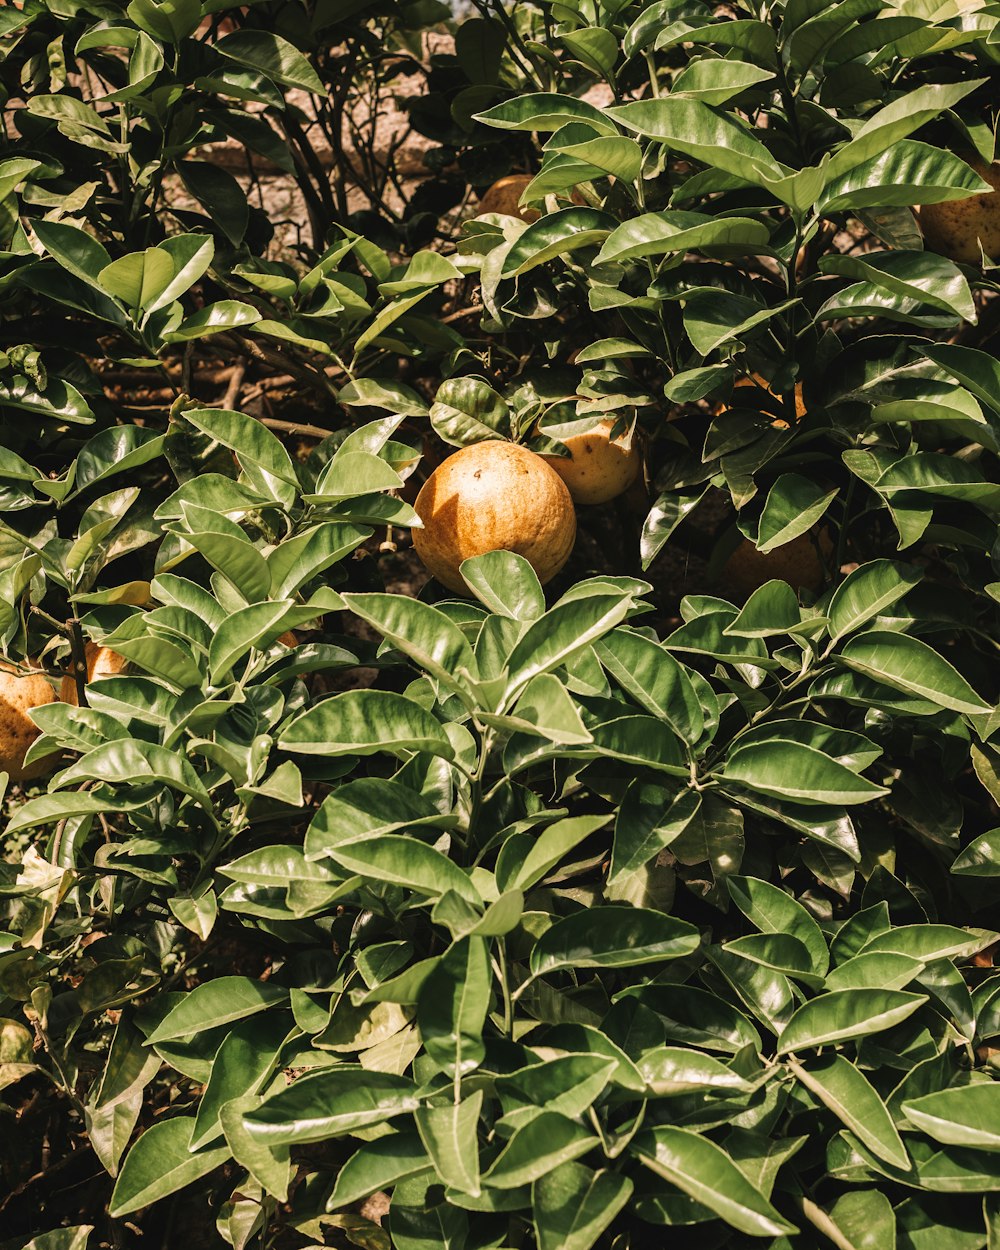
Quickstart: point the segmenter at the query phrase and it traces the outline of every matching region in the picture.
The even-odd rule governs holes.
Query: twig
[[[227,389],[222,401],[222,407],[227,410],[231,410],[236,403],[244,380],[247,364],[246,360],[240,360],[234,365]]]

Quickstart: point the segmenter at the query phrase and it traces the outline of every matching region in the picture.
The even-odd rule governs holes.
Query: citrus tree
[[[1000,18],[987,3],[788,0],[717,8],[697,1],[480,5],[457,26],[438,5],[32,0],[0,12],[5,129],[0,151],[0,583],[0,761],[7,776],[0,885],[0,1205],[11,1250],[78,1250],[180,1240],[261,1250],[353,1245],[370,1250],[644,1250],[655,1238],[679,1247],[994,1250],[1000,1240],[995,877],[1000,856],[996,540],[1000,503],[994,130]]]

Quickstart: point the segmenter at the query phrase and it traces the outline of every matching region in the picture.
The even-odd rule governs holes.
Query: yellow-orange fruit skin
[[[562,440],[570,452],[570,457],[551,457],[548,461],[565,483],[574,501],[581,504],[594,505],[607,502],[624,493],[636,478],[641,464],[641,455],[633,434],[629,433],[616,439],[609,437],[615,424],[614,419],[606,419],[589,431]]]
[[[513,216],[529,224],[539,219],[540,214],[537,210],[519,205],[520,197],[532,180],[532,176],[527,174],[513,174],[500,179],[491,186],[482,197],[479,204],[479,214],[496,213]]]
[[[0,673],[0,770],[6,771],[14,782],[30,780],[51,771],[55,757],[48,756],[25,769],[23,757],[40,732],[29,716],[30,710],[56,701],[55,691],[42,674],[21,676],[5,668]]]
[[[821,591],[826,581],[824,562],[816,548],[813,535],[806,533],[767,553],[760,553],[749,539],[743,539],[725,563],[720,580],[720,588],[724,594],[737,599],[744,599],[769,580],[777,579],[785,581],[796,588],[802,587],[814,592]],[[833,543],[824,531],[818,540],[823,555],[830,555]]]
[[[527,559],[543,584],[548,581],[565,565],[575,541],[576,521],[572,499],[564,482],[546,460],[518,444],[491,440],[464,447],[447,458],[430,476],[419,493],[414,507],[424,526],[412,530],[415,549],[432,575],[448,588],[462,594],[470,593],[458,569],[464,560],[495,550],[509,550]]]
[[[957,262],[976,265],[980,263],[979,239],[987,255],[996,260],[1000,255],[1000,161],[988,164],[977,157],[962,153],[962,157],[981,178],[995,189],[991,192],[956,200],[921,206],[918,215],[926,247]]]
[[[757,373],[740,379],[735,383],[735,388],[753,386],[760,387],[776,397],[780,397],[773,390],[767,380]],[[794,387],[794,395],[796,419],[800,421],[806,412],[806,406],[803,397],[803,390],[802,383],[796,383]],[[738,403],[738,398],[734,397],[734,406]]]
[[[110,648],[89,641],[85,647],[85,655],[87,671],[87,683],[105,678],[119,675],[126,667],[128,660]],[[77,707],[78,703],[76,680],[71,673],[62,678],[59,697],[63,702]]]

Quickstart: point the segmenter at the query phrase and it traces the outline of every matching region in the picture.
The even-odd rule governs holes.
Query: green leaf
[[[491,611],[512,620],[528,622],[538,619],[545,610],[544,592],[532,566],[521,555],[505,550],[496,550],[464,561],[460,567],[463,579],[479,600]]]
[[[844,1250],[886,1250],[896,1250],[897,1229],[895,1212],[888,1197],[881,1190],[870,1189],[849,1191],[839,1198],[830,1210],[829,1217],[845,1241]]]
[[[326,1203],[327,1211],[334,1211],[359,1201],[380,1190],[388,1189],[397,1182],[426,1171],[432,1164],[417,1132],[405,1129],[399,1132],[394,1132],[362,1145],[339,1169],[333,1191]]]
[[[192,990],[164,1017],[147,1039],[147,1044],[154,1045],[167,1041],[187,1038],[247,1017],[288,1001],[288,991],[279,985],[255,980],[244,976],[222,976],[203,983]]]
[[[327,95],[323,84],[305,57],[283,38],[262,30],[242,29],[226,35],[213,44],[216,52],[266,76],[276,83],[322,96]]]
[[[443,727],[429,712],[412,700],[388,691],[356,690],[336,695],[312,707],[293,720],[279,737],[280,748],[296,753],[330,756],[387,753],[425,752],[451,759],[453,751]]]
[[[879,155],[941,113],[951,108],[978,86],[982,80],[967,80],[958,83],[925,85],[896,98],[869,118],[851,140],[835,153],[826,167],[827,185],[847,172]]]
[[[509,130],[551,132],[573,122],[585,122],[599,133],[615,135],[617,130],[600,109],[577,98],[553,93],[530,93],[517,96],[481,113],[475,114],[473,119],[495,128]]]
[[[580,1157],[597,1144],[597,1139],[580,1126],[557,1112],[544,1110],[524,1126],[518,1129],[482,1179],[488,1188],[510,1189],[529,1184],[550,1173],[563,1164]]]
[[[415,1112],[415,1119],[420,1136],[442,1184],[475,1197],[481,1193],[479,1151],[477,1132],[484,1094],[484,1090],[480,1089],[460,1102],[442,1106],[427,1106]]]
[[[750,1182],[720,1146],[694,1132],[680,1128],[660,1126],[640,1133],[634,1140],[632,1150],[646,1167],[686,1193],[697,1202],[707,1207],[731,1226],[749,1235],[777,1237],[797,1232]]]
[[[595,643],[595,650],[601,663],[629,695],[651,714],[666,720],[676,734],[689,744],[697,743],[704,730],[704,716],[701,701],[684,666],[658,643],[625,628],[618,628]]]
[[[144,252],[128,254],[111,263],[99,273],[98,280],[103,289],[111,296],[121,300],[131,309],[141,312],[163,291],[175,275],[170,256],[154,246]]]
[[[329,856],[351,873],[356,873],[375,881],[389,882],[406,887],[421,895],[436,898],[451,889],[468,901],[478,905],[483,901],[467,873],[433,847],[403,836],[384,835],[339,845],[328,850]]]
[[[444,613],[424,603],[396,594],[348,594],[343,597],[349,608],[386,638],[388,642],[449,688],[462,690],[478,677],[478,664],[465,635]]]
[[[559,667],[607,633],[625,618],[631,605],[630,597],[623,595],[594,594],[585,598],[557,604],[529,626],[509,656],[508,663],[510,678],[508,697],[526,685],[532,678]]]
[[[644,100],[608,110],[608,114],[626,128],[697,159],[710,167],[762,184],[767,178],[779,179],[785,171],[757,138],[727,115],[715,112],[701,100],[671,97]]]
[[[165,336],[167,341],[172,343],[185,342],[209,336],[213,334],[250,326],[260,320],[261,315],[258,310],[247,304],[234,300],[222,300],[209,305],[188,317],[176,329]]]
[[[909,1157],[887,1108],[871,1084],[857,1067],[842,1055],[834,1054],[812,1061],[806,1066],[789,1062],[789,1068],[802,1083],[858,1137],[871,1152],[891,1166],[906,1171],[910,1166]]]
[[[804,1003],[794,1014],[783,1031],[779,1040],[779,1053],[787,1053],[844,1041],[863,1038],[896,1026],[910,1016],[927,1001],[927,996],[903,992],[877,989],[851,989],[833,991]]]
[[[883,289],[898,297],[915,301],[956,315],[970,322],[976,322],[977,313],[966,278],[955,263],[933,253],[920,251],[867,252],[863,257],[834,254],[822,258],[819,266],[822,272],[848,276]]]
[[[953,666],[931,647],[910,635],[886,631],[869,631],[849,639],[840,650],[839,657],[843,663],[853,670],[895,689],[919,696],[941,707],[957,712],[979,714],[992,710]]]
[[[173,787],[208,807],[210,803],[207,794],[197,773],[185,757],[153,743],[131,739],[105,742],[59,774],[58,783],[62,788],[84,780],[94,780],[129,784],[140,778],[145,782],[156,782]]]
[[[815,482],[798,474],[788,473],[779,476],[768,493],[758,525],[755,544],[759,552],[766,554],[790,542],[810,530],[825,514],[830,504],[837,494],[836,489],[826,492]]]
[[[497,859],[496,874],[498,886],[503,890],[526,890],[540,881],[568,854],[595,832],[606,825],[611,817],[607,815],[569,817],[556,821],[530,842],[530,851],[521,859],[519,842],[511,838],[504,844]]]
[[[34,232],[49,254],[67,271],[96,290],[102,290],[98,277],[111,263],[111,257],[102,244],[86,231],[67,223],[36,220],[33,224]]]
[[[602,211],[584,207],[571,207],[547,214],[527,227],[510,248],[504,261],[501,277],[507,279],[517,277],[559,256],[603,242],[615,225],[615,219]]]
[[[951,873],[976,877],[989,877],[1000,876],[1000,827],[980,835],[972,840],[952,862]]]
[[[967,164],[952,153],[916,141],[903,139],[875,158],[863,162],[839,177],[826,182],[818,210],[823,213],[868,207],[880,208],[895,205],[927,204],[959,199],[986,191],[987,185]]]
[[[608,968],[629,967],[679,958],[693,953],[700,945],[700,934],[694,926],[658,912],[625,906],[605,905],[597,911],[584,910],[557,921],[541,936],[532,949],[530,963],[532,976],[537,977],[568,968]]]
[[[478,717],[482,723],[501,729],[541,736],[553,743],[568,745],[586,745],[593,741],[592,735],[584,726],[580,713],[561,681],[552,674],[544,674],[534,678],[528,683],[511,713],[501,716],[480,712]]]
[[[209,651],[209,664],[214,685],[222,685],[235,665],[254,648],[273,642],[283,630],[283,622],[288,613],[295,605],[292,599],[250,605],[229,615],[213,636]]]
[[[976,349],[955,344],[928,344],[923,353],[964,386],[977,398],[995,411],[1000,411],[1000,362],[985,352]]]
[[[479,441],[501,438],[506,439],[511,436],[510,404],[481,378],[471,376],[445,380],[439,387],[429,413],[431,423],[436,433],[446,442],[459,447]]]
[[[676,796],[661,786],[634,779],[629,785],[616,816],[612,862],[607,881],[611,884],[646,865],[685,831],[699,813],[702,797],[692,790],[685,790]]]
[[[946,1144],[994,1152],[1000,1151],[1000,1084],[988,1080],[942,1090],[903,1103],[901,1109],[908,1120],[934,1140]]]
[[[699,99],[707,105],[718,106],[725,104],[734,97],[774,77],[770,71],[744,61],[724,59],[707,58],[690,60],[683,70],[671,81],[671,97],[682,96]]]
[[[535,1180],[532,1192],[532,1208],[537,1250],[590,1250],[601,1235],[625,1206],[634,1191],[632,1181],[619,1173],[606,1170],[595,1171],[579,1163],[566,1162]]]
[[[789,934],[800,941],[809,954],[812,970],[821,976],[826,973],[829,962],[827,943],[819,926],[804,906],[779,887],[757,878],[732,875],[727,878],[726,885],[731,898],[752,923],[764,933]]]
[[[424,983],[418,1001],[417,1022],[427,1055],[449,1079],[458,1080],[477,1068],[486,1054],[482,1034],[490,1003],[491,975],[487,942],[482,937],[466,937],[455,943],[446,953]]]
[[[772,740],[737,746],[725,764],[724,776],[761,793],[806,804],[828,804],[839,806],[864,803],[888,793],[887,789],[870,781],[813,747],[793,741]]]
[[[693,347],[703,356],[707,356],[727,342],[740,339],[773,318],[779,316],[798,301],[794,299],[763,308],[760,303],[743,295],[731,294],[717,289],[707,290],[697,289],[686,297],[684,304],[684,326]]]
[[[875,560],[861,565],[850,573],[835,591],[828,609],[830,638],[834,641],[838,640],[894,605],[919,582],[922,573],[916,568],[886,560]]]
[[[283,1013],[248,1019],[227,1033],[214,1057],[211,1076],[200,1101],[189,1148],[195,1151],[224,1136],[220,1116],[225,1104],[237,1098],[256,1093],[277,1063],[279,1049],[292,1028],[290,1018]]]
[[[245,1126],[252,1139],[269,1147],[306,1144],[344,1135],[416,1111],[421,1102],[414,1082],[402,1076],[363,1069],[359,1066],[344,1063],[306,1073],[267,1099],[260,1107],[243,1115]]]
[[[788,583],[777,579],[766,582],[753,591],[738,615],[723,631],[724,635],[742,637],[766,637],[778,634],[787,634],[800,624],[801,617],[796,593]]]
[[[147,1206],[190,1185],[231,1158],[227,1145],[193,1153],[188,1149],[194,1122],[193,1117],[179,1116],[154,1124],[145,1131],[127,1155],[110,1200],[109,1214],[116,1219]]]
[[[676,252],[722,249],[726,255],[742,252],[753,253],[765,249],[769,241],[769,232],[764,222],[744,217],[711,217],[702,213],[668,210],[638,216],[613,229],[595,260],[595,264],[621,263],[650,256],[658,256]]]

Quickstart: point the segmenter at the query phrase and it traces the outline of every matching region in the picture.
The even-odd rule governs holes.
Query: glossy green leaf
[[[390,882],[410,889],[424,897],[437,897],[451,889],[471,903],[481,902],[478,892],[468,874],[440,851],[424,843],[399,835],[385,835],[338,845],[328,851],[329,856],[350,873],[356,873],[377,882]]]
[[[293,720],[280,736],[279,743],[283,749],[296,753],[330,756],[375,754],[383,751],[397,753],[420,751],[451,758],[453,751],[442,726],[430,713],[412,700],[387,691],[359,690],[342,693],[317,704]]]
[[[869,1150],[892,1167],[908,1170],[910,1162],[901,1138],[884,1103],[860,1069],[842,1055],[834,1054],[812,1061],[808,1065],[790,1064],[791,1069],[799,1080],[862,1141]]]
[[[607,968],[628,967],[678,958],[693,953],[701,942],[698,932],[691,924],[652,911],[611,905],[602,907],[597,914],[585,910],[558,921],[545,932],[532,949],[531,968],[533,976],[542,976],[564,968],[583,967]]]
[[[483,1177],[483,1183],[489,1188],[510,1189],[532,1183],[564,1164],[582,1156],[597,1144],[597,1140],[578,1124],[554,1111],[544,1111],[517,1131]]]
[[[895,1026],[908,1018],[928,1000],[926,996],[903,992],[877,989],[851,989],[833,991],[804,1003],[793,1016],[780,1036],[779,1053],[787,1053],[867,1037]]]
[[[146,1130],[127,1155],[110,1200],[109,1211],[113,1218],[119,1218],[183,1189],[230,1159],[230,1150],[226,1145],[193,1153],[188,1149],[194,1120],[186,1116],[177,1116],[156,1124]]]
[[[415,1085],[407,1078],[387,1073],[367,1071],[353,1064],[341,1064],[333,1067],[319,1069],[298,1077],[290,1086],[275,1093],[256,1109],[245,1114],[243,1120],[251,1138],[267,1146],[299,1145],[344,1135],[415,1111],[420,1104]]]
[[[416,600],[389,594],[350,594],[343,597],[348,607],[385,637],[387,641],[414,661],[418,666],[451,688],[459,688],[478,677],[478,664],[463,632],[441,612]],[[463,683],[463,673],[469,676]]]
[[[902,1104],[902,1111],[911,1122],[933,1139],[945,1144],[966,1147],[993,1152],[1000,1151],[1000,1123],[997,1112],[1000,1107],[1000,1086],[990,1080],[938,1091]]]
[[[481,937],[466,937],[455,943],[446,953],[423,984],[418,1001],[417,1022],[427,1054],[446,1076],[458,1081],[479,1066],[486,1054],[482,1034],[490,1002],[491,976],[487,943]]]
[[[460,567],[463,578],[479,600],[491,611],[513,620],[528,622],[535,620],[545,611],[545,598],[536,573],[527,560],[513,552],[498,550],[465,560]]]
[[[146,1040],[153,1045],[162,1042],[190,1037],[286,1003],[289,991],[278,985],[241,976],[222,976],[201,984],[187,994],[164,1018]]]
[[[955,668],[929,645],[910,635],[874,630],[850,638],[840,651],[840,660],[853,670],[903,692],[920,696],[939,706],[953,711],[973,714],[987,712],[991,710]]]
[[[748,1235],[777,1237],[798,1232],[747,1179],[722,1148],[706,1138],[683,1128],[661,1126],[638,1134],[631,1149],[645,1166],[708,1208],[731,1226]]]
[[[441,1182],[451,1188],[475,1197],[481,1192],[479,1150],[477,1131],[483,1102],[483,1090],[478,1090],[461,1102],[445,1105],[423,1107],[414,1114],[420,1136]]]
[[[579,1163],[566,1162],[534,1181],[532,1192],[532,1206],[536,1240],[539,1250],[589,1250],[628,1202],[633,1190],[632,1181],[619,1173],[607,1170],[595,1171]]]
[[[888,790],[862,777],[821,751],[800,742],[774,740],[737,747],[726,763],[725,777],[764,794],[808,804],[852,805],[867,802],[886,794]]]

